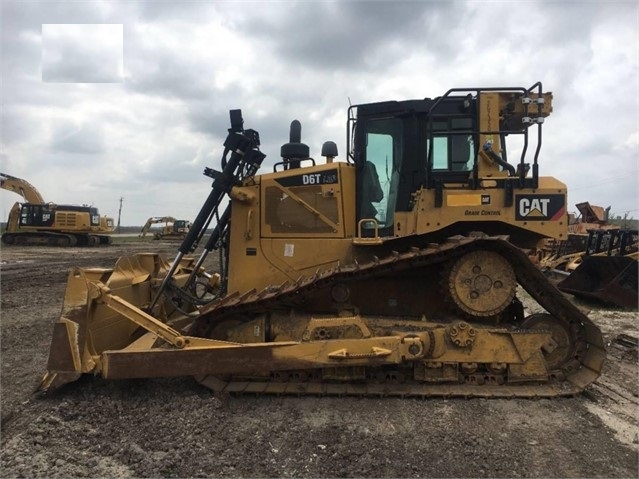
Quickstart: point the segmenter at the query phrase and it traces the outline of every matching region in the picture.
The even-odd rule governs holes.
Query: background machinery
[[[540,259],[539,266],[550,278],[558,277],[562,278],[569,274],[576,269],[586,251],[590,231],[600,231],[605,234],[606,230],[620,228],[610,223],[609,216],[610,207],[605,208],[587,202],[575,204],[580,214],[576,219],[573,214],[569,214],[568,234],[565,240],[548,239],[544,247],[544,253]]]
[[[629,309],[635,309],[639,306],[637,261],[639,257],[638,235],[636,230],[621,228],[609,221],[609,208],[604,208],[585,202],[575,205],[581,214],[575,221],[570,221],[567,240],[554,241],[546,256],[541,259],[539,266],[550,280],[557,283],[558,289],[578,297],[614,305]]]
[[[576,394],[599,376],[606,355],[600,330],[549,283],[527,254],[546,238],[565,239],[567,234],[566,185],[555,179],[538,175],[543,120],[552,112],[552,96],[538,83],[531,87],[452,89],[439,98],[357,105],[349,108],[347,161],[334,161],[338,154],[336,144],[327,141],[321,149],[326,162],[316,163],[301,140],[301,123],[291,123],[290,141],[281,147],[282,160],[269,172],[256,174],[264,159],[257,131],[244,128],[240,110],[233,110],[219,170],[205,169],[204,174],[212,179],[212,189],[172,262],[152,253],[121,258],[112,270],[77,268],[70,272],[62,314],[55,326],[47,371],[40,388],[46,391],[90,373],[113,379],[190,375],[217,391],[253,393],[416,396],[547,397]],[[548,312],[527,316],[517,296],[523,289]],[[212,250],[220,251],[219,273],[209,274],[202,265]],[[520,151],[512,164],[506,152]],[[212,221],[215,225],[207,239],[204,235]]]
[[[145,237],[146,235],[154,224],[165,223],[160,229],[153,231],[153,237],[155,240],[168,239],[184,239],[191,226],[191,222],[187,220],[178,220],[169,216],[162,217],[150,217],[145,224],[140,232],[139,237]]]
[[[2,237],[3,244],[63,246],[94,246],[110,243],[110,235],[114,230],[114,219],[105,216],[101,217],[97,208],[91,206],[61,205],[54,203],[46,203],[37,189],[25,180],[0,172],[0,188],[8,190],[18,194],[24,198],[24,203],[16,202],[11,209],[8,217],[6,230]]]
[[[588,234],[584,252],[579,257],[574,270],[568,271],[566,275],[557,285],[558,289],[581,298],[590,299],[628,309],[636,310],[639,305],[639,270],[638,266],[639,254],[639,230],[613,228],[607,229],[591,229]]]

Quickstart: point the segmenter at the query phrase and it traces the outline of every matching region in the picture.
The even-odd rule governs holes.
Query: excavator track
[[[2,236],[2,242],[6,245],[29,246],[51,246],[64,247],[87,246],[91,247],[111,244],[111,240],[110,236],[104,235],[51,232],[32,232],[4,233]]]
[[[337,289],[378,278],[395,277],[418,269],[449,264],[469,253],[499,255],[511,265],[517,283],[549,314],[533,315],[523,319],[523,313],[509,315],[515,319],[504,324],[516,334],[536,329],[549,330],[560,339],[558,349],[548,357],[548,380],[508,384],[499,365],[493,366],[498,370],[485,372],[469,370],[448,382],[424,382],[409,378],[395,367],[370,367],[356,373],[361,375],[360,381],[324,381],[320,370],[281,371],[251,378],[206,376],[198,377],[198,381],[216,391],[256,394],[333,395],[422,397],[551,397],[577,394],[600,375],[605,357],[604,343],[599,329],[543,276],[528,258],[526,253],[509,242],[506,237],[466,237],[456,236],[442,243],[390,254],[361,264],[340,266],[260,291],[250,291],[244,294],[232,294],[214,301],[201,309],[200,315],[190,329],[192,335],[209,338],[218,323],[229,321],[240,323],[277,311],[294,316],[309,312],[316,315],[318,298],[326,300]],[[419,325],[419,317],[412,322],[393,317],[398,323]],[[456,318],[465,320],[474,315],[459,312]],[[471,324],[482,325],[481,321]]]

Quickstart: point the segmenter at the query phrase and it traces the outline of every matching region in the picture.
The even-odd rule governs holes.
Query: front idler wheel
[[[547,313],[538,313],[527,317],[521,326],[525,329],[534,329],[547,331],[551,333],[551,344],[542,346],[542,352],[547,365],[548,370],[559,370],[567,363],[572,356],[574,348],[569,325],[562,321]]]

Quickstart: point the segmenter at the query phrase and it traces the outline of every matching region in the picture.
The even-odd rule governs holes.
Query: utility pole
[[[119,235],[121,232],[120,228],[121,222],[121,215],[123,198],[122,196],[119,201],[120,203],[118,215],[117,232]]]

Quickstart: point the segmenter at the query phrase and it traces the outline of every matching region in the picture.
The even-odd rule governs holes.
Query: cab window
[[[400,119],[389,118],[387,119],[371,120],[366,123],[366,135],[365,162],[359,166],[358,173],[359,200],[359,208],[358,215],[360,219],[368,218],[376,220],[381,229],[392,225],[399,180],[402,151],[402,123]]]
[[[439,171],[468,171],[472,170],[475,153],[475,148],[474,135],[469,131],[472,124],[471,119],[452,119],[449,121],[442,121],[434,122],[432,126],[432,142],[428,143],[432,145],[432,169]]]

